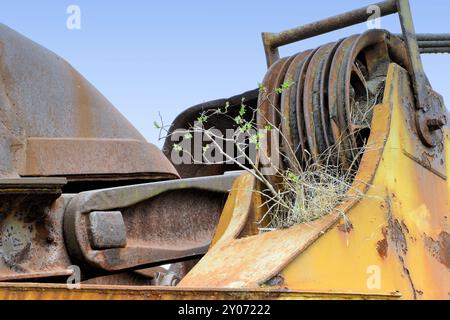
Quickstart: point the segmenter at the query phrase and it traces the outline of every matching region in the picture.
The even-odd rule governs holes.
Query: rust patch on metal
[[[388,198],[386,202],[387,206],[388,222],[387,234],[389,235],[389,239],[392,243],[395,249],[402,268],[404,273],[410,284],[412,293],[414,299],[417,299],[417,295],[416,288],[407,265],[405,262],[405,256],[407,255],[408,249],[405,235],[402,227],[402,223],[407,230],[407,228],[403,221],[401,224],[398,219],[394,219],[392,211],[392,202],[396,197],[394,193],[392,193],[392,198]]]
[[[42,194],[2,194],[2,190],[0,189],[0,225],[0,281],[6,281],[22,279],[30,279],[47,278],[70,274],[67,268],[71,263],[65,249],[62,231],[62,217],[65,206],[70,198],[62,197],[53,202],[55,195]]]
[[[403,222],[401,223],[396,219],[389,219],[388,232],[390,238],[398,252],[404,254],[402,255],[406,255],[408,250],[406,239],[403,228],[402,227]]]
[[[377,242],[377,248],[376,246],[377,251],[381,258],[385,259],[387,256],[388,245],[387,236],[387,228],[385,227],[382,228],[383,239]]]
[[[86,87],[86,82],[78,72],[74,68],[69,65],[67,65],[69,71],[73,79],[73,90],[75,98],[74,105],[78,110],[78,135],[81,137],[95,137],[93,122],[93,114],[91,111],[91,100],[90,93]]]
[[[346,221],[343,223],[338,225],[338,230],[344,233],[350,233],[353,229],[353,225],[350,221]]]
[[[450,267],[450,235],[446,232],[441,232],[439,235],[438,240],[434,240],[433,238],[424,235],[425,245],[427,249],[434,258],[444,265],[449,269]]]

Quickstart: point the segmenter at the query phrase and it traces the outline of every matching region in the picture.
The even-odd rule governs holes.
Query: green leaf
[[[253,126],[249,123],[245,123],[244,125],[239,128],[239,130],[243,133],[249,131],[252,127]]]
[[[156,129],[160,129],[163,127],[156,121],[154,121],[153,124]]]
[[[242,103],[241,106],[239,113],[239,114],[241,117],[245,115],[244,114],[246,113],[246,108],[245,104]]]
[[[288,172],[288,176],[287,174],[288,179],[292,181],[293,182],[298,183],[300,180],[299,176],[298,176],[291,172]]]
[[[287,90],[292,86],[294,82],[290,80],[288,80],[284,82],[280,87],[275,89],[275,91],[279,94]]]
[[[206,123],[208,119],[208,118],[209,117],[204,114],[203,114],[197,118],[197,121],[201,123]]]

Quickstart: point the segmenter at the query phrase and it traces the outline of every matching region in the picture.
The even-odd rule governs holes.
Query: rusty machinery
[[[231,98],[208,102],[188,109],[175,119],[170,130],[189,127],[202,111],[219,108],[229,102],[231,113],[237,113],[243,97],[251,108],[260,107],[256,125],[263,127],[269,121],[279,127],[287,140],[280,143],[281,152],[302,162],[306,156],[319,162],[319,154],[339,142],[346,147],[337,150],[332,160],[344,168],[357,159],[359,168],[349,193],[364,194],[344,202],[326,216],[306,224],[259,234],[255,224],[264,214],[258,185],[252,175],[235,171],[234,165],[172,165],[168,159],[173,142],[167,139],[162,152],[145,140],[92,85],[62,59],[4,26],[0,27],[1,56],[0,109],[1,114],[0,133],[0,297],[5,298],[287,298],[436,298],[447,299],[450,293],[449,248],[449,128],[443,98],[431,88],[422,66],[420,53],[450,53],[450,34],[415,34],[408,0],[378,2],[382,16],[399,13],[403,34],[395,35],[383,30],[372,30],[284,58],[279,58],[278,47],[365,21],[370,17],[365,8],[280,33],[263,33],[263,40],[269,69],[263,81],[265,87],[273,90],[288,80],[295,84],[267,102],[257,89]],[[369,125],[354,120],[356,100],[363,104],[369,99],[375,102]],[[68,290],[64,281],[75,272],[71,265],[80,266],[82,285],[79,289]],[[224,131],[234,124],[219,114],[207,123]],[[372,146],[360,156],[352,152],[365,141]],[[378,273],[380,286],[369,285],[371,272]],[[281,170],[289,169],[289,164],[279,160]],[[171,274],[158,266],[169,263]],[[339,212],[346,212],[346,222]]]

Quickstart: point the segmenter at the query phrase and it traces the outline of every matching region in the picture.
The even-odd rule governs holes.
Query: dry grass
[[[355,159],[348,169],[344,170],[338,166],[330,164],[332,159],[336,157],[337,152],[342,152],[343,144],[339,143],[327,151],[320,157],[319,161],[311,162],[304,166],[297,165],[295,171],[279,172],[283,182],[283,189],[279,191],[277,195],[268,197],[264,205],[268,207],[267,213],[260,222],[260,231],[264,232],[276,229],[284,229],[298,224],[307,223],[318,219],[334,211],[340,204],[364,196],[358,192],[348,192],[351,188],[358,170],[359,162],[367,148],[367,141],[363,141],[364,145],[356,150],[352,150]],[[352,100],[352,112],[351,116],[352,122],[355,127],[370,129],[374,106],[381,102],[382,95],[384,91],[384,83],[378,83],[373,93],[369,91],[367,84],[365,82],[366,95]],[[345,220],[345,212],[341,212]]]
[[[296,173],[289,171],[282,174],[283,184],[283,189],[278,192],[277,196],[271,197],[263,204],[269,208],[264,218],[260,221],[261,231],[268,231],[276,229],[284,229],[298,224],[307,223],[318,219],[330,213],[334,210],[342,203],[356,197],[361,195],[357,193],[348,194],[348,191],[352,186],[357,170],[356,162],[350,169],[346,170],[326,163],[312,162],[303,169]]]

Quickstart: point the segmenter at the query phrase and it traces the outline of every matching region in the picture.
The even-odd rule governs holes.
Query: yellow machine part
[[[255,179],[248,172],[236,181],[225,206],[212,246],[207,253],[176,288],[81,285],[78,289],[69,290],[66,285],[5,283],[0,284],[0,299],[383,299],[450,299],[449,242],[448,201],[450,193],[448,160],[450,156],[449,127],[445,127],[443,144],[433,151],[422,146],[415,132],[413,113],[414,102],[407,72],[395,64],[390,65],[383,103],[375,106],[370,138],[351,192],[364,194],[359,198],[341,205],[328,215],[314,222],[285,229],[259,234],[255,223],[262,215]]]
[[[404,299],[450,299],[450,265],[449,206],[448,202],[450,189],[448,179],[450,169],[448,165],[450,153],[449,130],[446,126],[443,149],[436,164],[427,160],[427,153],[417,139],[411,126],[414,122],[410,117],[412,105],[408,101],[413,101],[407,74],[397,66],[392,66],[386,89],[384,107],[391,109],[392,116],[389,135],[379,164],[368,192],[346,215],[351,227],[343,225],[343,221],[324,235],[283,270],[284,285],[293,289],[311,289],[323,291],[355,291],[367,293],[400,293]],[[383,117],[374,117],[374,127],[378,128],[382,126]]]
[[[231,194],[229,200],[233,205],[226,206],[211,250],[179,284],[184,287],[229,287],[248,288],[264,286],[281,289],[311,291],[333,294],[351,293],[360,297],[377,294],[408,299],[448,299],[450,290],[449,255],[450,247],[448,215],[449,184],[448,180],[449,130],[445,128],[443,145],[431,151],[422,146],[415,132],[414,121],[414,100],[407,72],[393,63],[389,70],[383,103],[375,106],[370,138],[351,192],[360,191],[365,193],[359,200],[345,203],[333,213],[311,223],[253,236],[248,231],[258,215],[255,205],[246,204],[250,195],[241,190],[252,190],[254,181],[249,174],[235,185],[240,191]],[[344,218],[339,212],[345,212]]]

